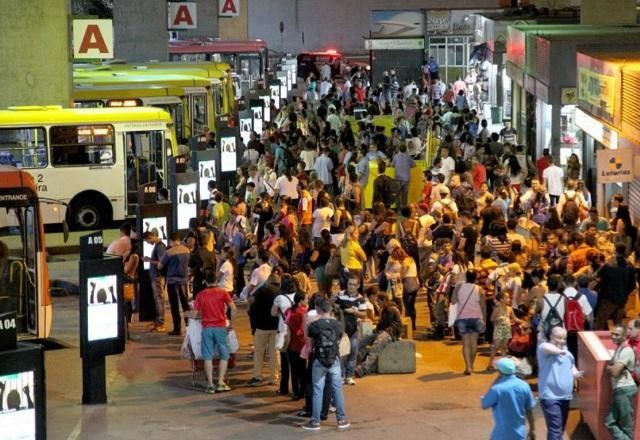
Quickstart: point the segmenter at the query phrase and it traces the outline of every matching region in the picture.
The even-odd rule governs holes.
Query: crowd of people
[[[253,373],[249,385],[277,384],[281,393],[305,400],[306,429],[319,429],[332,404],[337,408],[338,428],[348,427],[341,386],[375,371],[377,357],[385,346],[401,337],[404,323],[415,330],[418,321],[427,322],[427,334],[433,339],[461,338],[466,376],[478,371],[476,359],[479,344],[490,343],[491,357],[481,370],[499,369],[500,378],[481,403],[496,410],[502,392],[516,390],[523,399],[519,417],[495,420],[510,435],[494,434],[494,438],[525,438],[524,420],[534,401],[511,376],[540,375],[540,380],[555,380],[554,368],[568,368],[561,396],[539,389],[550,438],[562,438],[574,378],[581,376],[575,365],[578,330],[608,328],[608,321],[622,322],[626,303],[637,286],[636,274],[640,266],[640,242],[625,199],[615,194],[606,215],[600,215],[581,179],[578,156],[561,166],[548,149],[535,161],[508,120],[499,132],[493,132],[478,108],[470,109],[467,99],[448,99],[432,90],[441,84],[435,69],[422,87],[401,87],[372,86],[363,71],[356,70],[340,84],[328,78],[329,84],[319,88],[314,77],[307,78],[307,94],[282,105],[261,134],[252,133],[230,195],[210,181],[210,204],[184,237],[173,233],[167,250],[154,231],[145,232],[141,239],[154,246],[150,272],[158,313],[151,331],[164,332],[164,292],[166,284],[173,322],[172,335],[182,334],[180,306],[188,312],[190,294],[203,320],[203,358],[211,362],[213,345],[225,345],[223,333],[207,327],[224,327],[232,304],[246,304],[253,337]],[[420,198],[411,199],[412,170],[425,162]],[[374,122],[381,113],[394,119],[390,134]],[[616,408],[609,429],[629,430]],[[228,391],[222,374],[214,387],[207,367],[209,391]],[[629,373],[614,361],[611,367],[614,384]],[[454,84],[460,98],[469,93],[463,82]],[[268,357],[268,376],[262,376],[265,353]],[[426,308],[416,308],[418,297],[426,300]],[[385,174],[387,166],[396,169],[394,178]],[[627,379],[624,397],[634,392]],[[549,366],[549,357],[567,359]],[[219,358],[229,358],[228,350],[222,349]],[[365,116],[355,121],[352,114],[360,112]],[[371,187],[371,202],[364,196]]]

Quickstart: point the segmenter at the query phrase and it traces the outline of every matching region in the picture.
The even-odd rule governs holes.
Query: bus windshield
[[[37,235],[36,205],[10,206],[6,204],[0,204],[0,314],[16,310],[17,316],[17,333],[26,333],[34,331],[37,327],[38,319],[36,309],[36,284],[37,280],[36,269]]]

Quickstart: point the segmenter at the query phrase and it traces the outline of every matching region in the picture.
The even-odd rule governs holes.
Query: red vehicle
[[[230,64],[239,78],[243,96],[245,96],[248,90],[256,87],[258,82],[263,82],[268,68],[268,50],[266,44],[263,40],[226,40],[206,39],[194,39],[169,41],[169,56],[171,61],[209,61],[226,62]]]
[[[334,78],[342,73],[342,63],[343,61],[342,54],[335,50],[329,50],[325,51],[308,51],[300,53],[297,57],[297,76],[306,79],[312,72],[316,78],[320,78],[320,69],[324,64],[328,64],[331,69],[331,76]]]

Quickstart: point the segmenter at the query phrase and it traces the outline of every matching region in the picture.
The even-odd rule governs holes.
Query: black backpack
[[[551,334],[551,330],[555,327],[564,327],[564,317],[558,312],[557,307],[561,301],[562,301],[566,298],[562,294],[560,296],[553,306],[548,298],[544,295],[544,301],[549,305],[550,309],[546,317],[542,322],[542,331],[548,341]]]
[[[339,341],[335,339],[337,338],[332,328],[327,327],[322,329],[318,335],[313,339],[314,353],[315,359],[317,359],[320,363],[326,367],[331,367],[337,358],[339,353]]]

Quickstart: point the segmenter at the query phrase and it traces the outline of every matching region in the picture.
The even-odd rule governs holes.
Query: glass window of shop
[[[429,40],[428,52],[429,56],[433,56],[439,66],[440,78],[447,83],[455,81],[457,76],[465,77],[468,64],[469,54],[469,50],[472,39],[471,36],[448,36],[444,37],[430,37]]]
[[[560,162],[561,166],[565,167],[571,155],[575,154],[578,158],[579,162],[582,164],[583,160],[582,153],[582,133],[577,126],[575,122],[576,105],[565,105],[561,107],[560,122]]]

